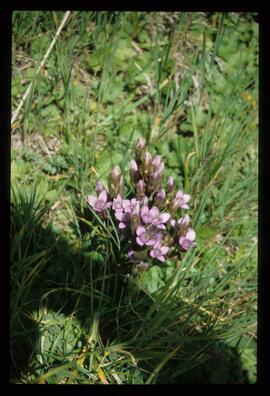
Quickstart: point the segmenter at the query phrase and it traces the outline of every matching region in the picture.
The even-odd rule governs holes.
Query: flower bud
[[[164,172],[164,163],[162,162],[161,161],[157,168],[157,172],[159,176],[162,176]]]
[[[115,184],[119,183],[121,175],[121,170],[119,166],[117,164],[113,169],[110,175],[110,179],[112,183],[117,183]]]
[[[137,265],[137,268],[141,271],[145,271],[149,269],[150,265],[149,263],[143,261],[141,262]]]
[[[141,224],[140,217],[138,214],[131,214],[130,219],[130,227],[132,235],[135,235],[137,227]]]
[[[151,172],[152,168],[152,157],[150,153],[149,152],[145,152],[143,158],[142,169],[142,173],[145,179],[146,178],[147,178]]]
[[[158,155],[154,157],[152,161],[152,164],[155,170],[157,170],[161,162],[161,156]]]
[[[170,175],[167,181],[167,192],[172,192],[174,188],[174,182],[175,184],[173,177],[171,176]]]
[[[160,189],[157,193],[155,199],[155,204],[158,206],[160,206],[164,204],[165,203],[166,195],[165,191],[164,189]]]
[[[132,183],[136,184],[138,181],[140,177],[140,176],[137,163],[135,160],[131,160],[130,163],[130,178]]]
[[[159,173],[157,172],[152,172],[149,176],[147,184],[147,189],[148,193],[151,193],[155,191],[159,188],[161,181],[161,177]]]
[[[119,193],[122,197],[123,193],[123,186],[124,188],[123,182],[123,178],[121,174],[121,170],[119,166],[117,164],[113,169],[109,177],[109,182],[110,180],[109,187],[109,192],[111,196],[112,197],[116,197]]]
[[[146,140],[142,137],[137,140],[135,151],[136,149],[136,154],[139,154],[145,149],[146,145]]]
[[[189,226],[190,219],[188,214],[187,213],[184,217],[179,220],[178,221],[178,227],[181,235],[183,235],[187,233]]]
[[[140,197],[140,196],[144,196],[145,194],[145,182],[141,179],[136,185],[136,195]]]
[[[137,202],[133,204],[135,205],[132,205],[132,211],[130,217],[130,226],[132,235],[135,235],[137,227],[141,224],[140,215],[140,206],[139,201],[135,201]]]
[[[104,190],[105,190],[105,188],[102,182],[98,181],[97,180],[96,187],[96,191],[98,195]]]
[[[144,258],[145,260],[145,254],[142,252],[131,250],[129,251],[128,252],[128,256],[132,262],[137,263],[143,262],[142,261]]]

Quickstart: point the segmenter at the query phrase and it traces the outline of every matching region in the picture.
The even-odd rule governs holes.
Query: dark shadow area
[[[100,312],[100,320],[99,331],[104,345],[115,339],[119,342],[130,341],[131,335],[135,334],[140,324],[138,320],[138,314],[143,318],[153,302],[149,296],[137,288],[135,283],[129,284],[121,274],[120,268],[116,265],[112,266],[112,262],[117,263],[120,258],[114,251],[114,261],[106,262],[104,250],[100,248],[101,241],[97,238],[88,238],[89,227],[81,223],[81,232],[86,236],[81,242],[80,248],[76,249],[62,236],[56,234],[50,226],[45,227],[37,223],[33,229],[25,228],[25,234],[18,249],[13,256],[11,267],[12,290],[11,294],[11,357],[10,380],[19,380],[24,373],[31,371],[31,360],[36,353],[40,336],[38,323],[31,319],[31,313],[45,306],[47,310],[59,313],[68,316],[75,312],[77,321],[89,332],[95,312]],[[216,343],[206,348],[206,356],[209,357],[204,364],[174,378],[174,383],[246,383],[247,379],[241,368],[241,363],[237,354],[233,349],[225,346],[221,343]],[[192,355],[196,349],[204,346],[197,340],[193,344],[185,343],[177,359],[169,361],[160,372],[157,383],[168,383],[168,373],[180,371],[181,363],[180,356]],[[47,252],[41,268],[32,276],[30,285],[22,286],[34,268],[34,264],[24,269],[23,256],[29,257],[41,252]],[[13,249],[16,242],[16,237],[24,225],[25,219],[22,215],[23,207],[12,205],[12,239]],[[108,275],[106,279],[106,292],[101,306],[98,292],[104,290],[103,275]],[[129,306],[140,300],[140,304],[136,309],[136,314]],[[140,353],[146,346],[138,340],[138,349]],[[150,372],[150,367],[141,362],[140,367]],[[91,302],[91,289],[94,285],[95,291]],[[92,215],[88,210],[84,214],[87,219]],[[158,364],[160,360],[157,356],[154,366]],[[136,348],[132,352],[136,359]],[[85,345],[85,340],[81,339],[82,345]],[[34,209],[28,216],[34,215]],[[200,334],[193,330],[195,336]],[[35,375],[35,368],[31,374]]]

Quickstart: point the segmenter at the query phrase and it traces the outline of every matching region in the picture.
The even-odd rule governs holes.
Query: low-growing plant
[[[150,152],[146,150],[146,139],[140,138],[136,145],[136,159],[130,161],[130,180],[134,190],[127,193],[128,200],[124,198],[125,185],[120,167],[115,165],[109,177],[109,193],[100,180],[96,186],[97,197],[88,195],[88,203],[93,210],[98,213],[100,217],[109,229],[118,225],[119,236],[122,243],[121,250],[126,253],[130,260],[141,268],[146,269],[154,262],[164,262],[165,258],[176,258],[196,245],[195,240],[195,232],[190,226],[190,219],[188,214],[179,218],[179,210],[190,208],[187,203],[191,198],[190,194],[185,194],[179,189],[176,193],[173,176],[169,176],[164,189],[162,183],[164,172],[164,163],[159,155],[152,158]]]

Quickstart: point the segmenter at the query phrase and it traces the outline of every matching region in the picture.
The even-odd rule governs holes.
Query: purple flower
[[[131,212],[132,215],[139,215],[140,213],[140,203],[137,199],[133,198],[130,202]]]
[[[112,208],[116,211],[122,211],[122,201],[123,201],[119,193],[116,198],[115,197],[113,201]]]
[[[156,244],[158,240],[159,242],[163,236],[155,230],[150,228],[146,230],[146,228],[142,226],[138,226],[136,232],[137,238],[136,236],[136,241],[140,246],[144,246],[144,245],[148,246],[152,246]]]
[[[156,226],[156,227],[160,229],[164,229],[166,228],[164,224],[165,223],[170,219],[170,214],[168,213],[163,213],[153,219],[152,224]]]
[[[131,201],[127,199],[125,199],[122,201],[122,205],[124,212],[125,213],[130,214],[132,210],[132,208]]]
[[[121,212],[121,214],[124,210],[124,213],[131,213],[131,201],[126,199],[122,199],[121,195],[119,193],[116,198],[115,197],[113,201],[112,208],[113,208],[115,212]]]
[[[190,219],[188,214],[185,215],[185,216],[181,218],[177,221],[175,219],[171,219],[170,222],[171,225],[176,229],[181,229],[179,230],[183,233],[186,233]]]
[[[170,217],[170,213],[164,213],[160,214],[159,209],[155,206],[150,209],[146,206],[144,206],[141,211],[141,215],[142,219],[145,224],[150,224],[154,225],[158,228],[161,229],[165,229],[165,227],[164,223],[168,221]]]
[[[161,200],[165,200],[166,196],[165,190],[163,189],[161,189],[157,192],[156,197]]]
[[[115,213],[115,217],[120,221],[119,225],[118,225],[120,229],[123,229],[127,227],[130,217],[131,216],[127,213],[123,213],[122,211],[116,211]]]
[[[185,209],[189,209],[189,207],[186,203],[191,199],[191,196],[187,194],[184,194],[181,190],[177,191],[176,196],[173,201],[173,206],[175,207],[179,207]]]
[[[185,251],[189,250],[189,249],[197,244],[194,242],[195,238],[196,235],[194,230],[190,228],[189,228],[186,234],[187,235],[180,236],[179,241],[180,247]]]
[[[153,208],[149,210],[148,206],[144,205],[141,211],[141,217],[144,223],[147,224],[151,224],[155,218],[155,217],[159,216],[159,209],[156,207],[154,206]]]
[[[112,203],[113,202],[107,202],[107,194],[106,190],[103,190],[99,195],[97,198],[91,195],[88,196],[88,201],[89,205],[93,207],[94,210],[98,212],[102,212],[105,209],[111,207]]]
[[[168,253],[169,249],[169,247],[167,246],[161,246],[160,241],[156,244],[155,244],[150,252],[150,256],[154,258],[157,258],[159,261],[164,262],[165,260],[164,255]]]
[[[184,233],[187,231],[188,225],[190,221],[189,215],[187,213],[186,215],[178,220],[178,226],[181,232]]]

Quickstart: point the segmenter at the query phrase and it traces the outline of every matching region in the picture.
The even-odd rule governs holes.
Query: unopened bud
[[[115,183],[119,183],[121,175],[121,170],[119,166],[117,164],[113,169],[110,175],[110,178],[111,182]]]
[[[152,172],[149,176],[147,184],[147,189],[149,193],[151,193],[159,189],[159,187],[161,183],[161,179],[162,175],[157,172]]]
[[[124,183],[123,176],[121,175],[119,183],[119,188],[118,192],[120,195],[122,197],[124,193]]]
[[[130,250],[128,253],[128,257],[135,263],[139,263],[143,260],[141,259],[145,259],[145,257],[143,256],[145,256],[143,252],[141,252]]]
[[[145,139],[141,137],[141,138],[137,140],[135,151],[136,159],[138,162],[140,164],[142,160],[144,151],[145,151],[146,147],[146,141]]]
[[[155,202],[156,205],[159,206],[163,205],[165,203],[166,195],[166,194],[164,189],[160,189],[157,193],[156,195]]]
[[[172,176],[169,176],[168,180],[167,181],[167,192],[172,192],[174,188],[174,180]]]
[[[132,235],[135,235],[137,227],[141,224],[140,217],[140,215],[138,214],[131,214],[130,219],[130,227]]]
[[[96,191],[98,195],[104,190],[105,190],[105,188],[102,182],[98,181],[97,180],[96,187]]]
[[[135,184],[137,183],[140,177],[140,176],[137,163],[135,160],[131,160],[130,163],[130,175],[131,181]]]
[[[117,164],[113,169],[110,175],[109,180],[110,180],[109,187],[109,192],[111,196],[112,197],[116,197],[119,193],[122,197],[123,193],[123,189],[124,185],[123,182],[123,178],[121,174],[121,170],[119,166]]]
[[[164,163],[162,162],[160,162],[159,166],[158,164],[157,172],[159,176],[162,176],[164,172]]]
[[[145,271],[149,269],[150,264],[146,262],[142,262],[144,261],[140,262],[137,266],[137,268],[141,271]]]
[[[146,145],[146,140],[142,137],[138,139],[136,145],[136,152],[140,153],[145,149]]]
[[[155,169],[156,170],[157,170],[161,162],[161,156],[158,155],[154,157],[152,161],[152,164]]]
[[[143,157],[142,170],[142,171],[144,178],[147,178],[151,172],[152,168],[152,157],[150,153],[149,152],[145,152]]]
[[[190,220],[190,219],[188,214],[187,213],[184,217],[179,220],[178,221],[178,225],[180,233],[180,234],[185,235],[187,233],[189,226],[188,228]]]
[[[145,182],[143,180],[139,180],[139,181],[136,185],[136,192],[137,196],[144,196],[145,194]]]

